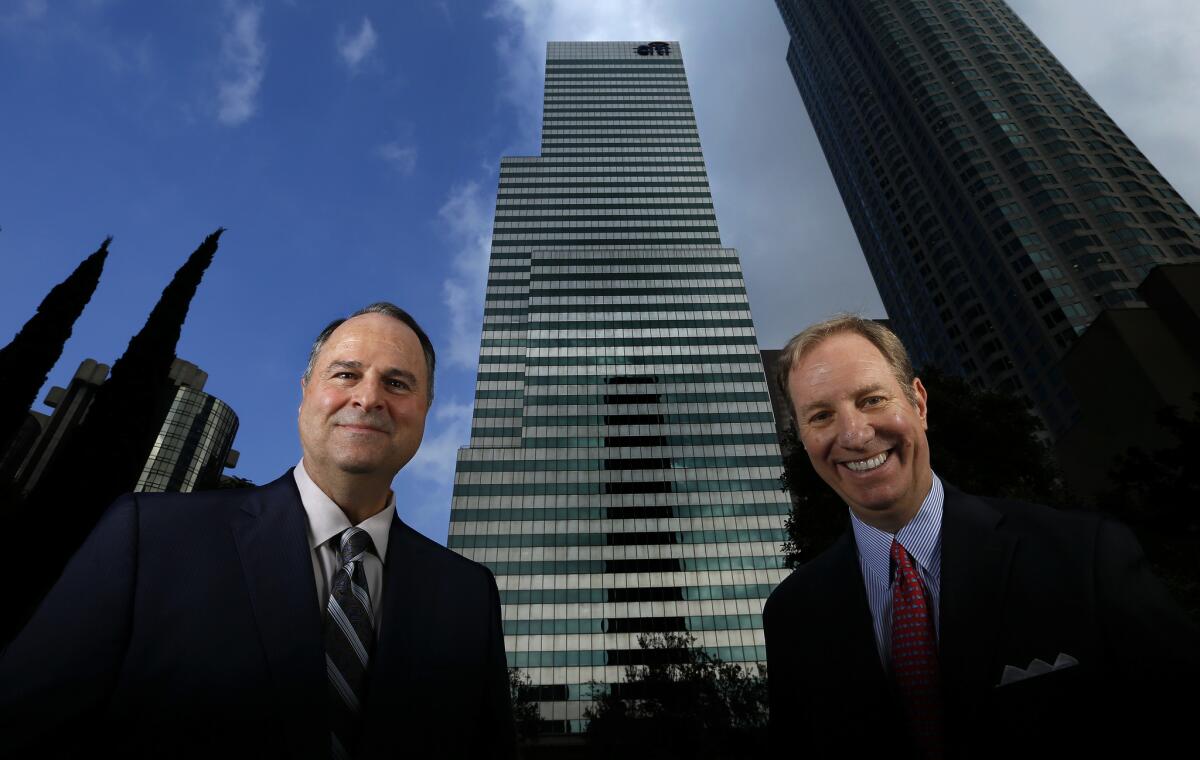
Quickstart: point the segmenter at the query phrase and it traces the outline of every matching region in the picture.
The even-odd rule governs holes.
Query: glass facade
[[[238,426],[238,417],[228,405],[207,393],[181,385],[175,390],[174,397],[134,490],[140,492],[191,492],[198,484],[213,485],[220,476],[233,443]]]
[[[1158,263],[1200,260],[1200,218],[1003,0],[776,0],[791,37],[787,59],[841,193],[891,322],[919,363],[931,362],[984,386],[1027,395],[1055,434],[1068,428],[1078,412],[1058,362],[1103,307],[1140,304],[1135,288]]]
[[[549,730],[579,731],[595,684],[618,684],[626,666],[643,661],[638,634],[688,630],[705,649],[729,662],[764,662],[761,611],[767,594],[786,574],[779,552],[789,501],[778,485],[782,468],[772,413],[737,252],[722,246],[679,45],[630,42],[551,42],[547,52],[541,156],[502,158],[470,446],[459,451],[448,545],[493,570],[499,582],[509,663],[528,672]]]

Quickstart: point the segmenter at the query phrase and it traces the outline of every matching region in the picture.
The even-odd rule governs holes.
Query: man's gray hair
[[[337,319],[328,324],[316,338],[312,346],[302,381],[307,384],[313,373],[317,358],[325,343],[336,329],[350,319],[367,314],[382,314],[398,320],[410,328],[416,334],[422,349],[427,367],[429,404],[433,398],[436,357],[432,343],[424,331],[411,315],[399,307],[387,302],[375,302],[344,318]]]
[[[790,374],[803,357],[818,345],[834,335],[846,333],[859,335],[873,344],[881,353],[910,403],[916,406],[917,400],[913,385],[915,374],[910,358],[901,340],[887,327],[875,321],[853,314],[841,314],[810,326],[795,336],[786,344],[776,362],[774,380],[787,402],[789,412],[795,422],[795,411],[788,388]]]

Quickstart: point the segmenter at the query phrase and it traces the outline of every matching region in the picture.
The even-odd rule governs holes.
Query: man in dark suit
[[[418,450],[432,397],[435,357],[430,341],[411,316],[391,304],[376,304],[330,326],[316,339],[304,377],[299,419],[303,458],[294,470],[262,488],[183,495],[127,494],[111,506],[26,627],[0,657],[0,756],[103,755],[112,750],[144,757],[510,757],[515,751],[497,587],[490,571],[420,536],[397,517],[389,483]]]
[[[773,741],[781,751],[810,750],[813,756],[858,756],[879,751],[902,757],[1036,756],[1154,746],[1181,726],[1177,688],[1193,689],[1199,676],[1195,633],[1147,569],[1138,545],[1127,529],[1092,514],[1058,512],[1038,505],[973,497],[942,484],[931,468],[926,437],[927,395],[899,339],[883,326],[851,315],[812,326],[791,340],[780,357],[777,381],[789,399],[800,439],[816,471],[848,504],[852,525],[836,544],[781,582],[764,609]],[[987,420],[960,421],[987,435]]]

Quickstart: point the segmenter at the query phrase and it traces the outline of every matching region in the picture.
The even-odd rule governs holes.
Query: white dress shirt
[[[394,509],[394,494],[390,493],[385,509],[355,526],[351,525],[345,513],[318,487],[305,470],[302,460],[295,468],[293,473],[307,518],[307,529],[319,606],[323,613],[327,606],[332,579],[341,566],[338,554],[338,536],[349,527],[358,527],[369,533],[377,554],[368,553],[363,562],[377,635],[379,627],[383,586],[383,570]]]
[[[876,643],[881,662],[886,670],[890,669],[892,632],[892,593],[893,571],[890,554],[893,535],[866,524],[851,511],[851,522],[869,606],[873,620]],[[914,561],[927,594],[936,634],[940,636],[941,531],[944,499],[944,488],[939,478],[933,473],[930,492],[923,501],[916,516],[893,536]]]

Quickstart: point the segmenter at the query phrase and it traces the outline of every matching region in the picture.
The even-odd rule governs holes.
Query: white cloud
[[[344,29],[339,28],[336,43],[337,49],[339,54],[352,73],[357,72],[361,64],[377,46],[378,37],[369,18],[364,17],[357,33],[350,35]]]
[[[399,173],[406,176],[412,174],[416,166],[417,154],[416,146],[403,143],[398,140],[394,140],[378,147],[377,152],[379,156]]]
[[[221,123],[231,126],[239,125],[252,117],[257,108],[256,100],[263,80],[266,60],[266,46],[260,36],[261,7],[253,5],[235,5],[231,3],[226,6],[229,24],[222,35],[221,44],[221,63],[222,77],[218,85],[218,105],[217,118]]]
[[[719,0],[663,0],[635,3],[606,0],[584,4],[558,0],[498,0],[492,12],[506,27],[496,44],[502,67],[508,71],[503,95],[518,109],[523,141],[512,153],[536,152],[541,113],[546,41],[575,40],[678,40],[687,70],[723,242],[740,252],[760,342],[764,348],[781,346],[800,327],[836,311],[859,310],[872,317],[885,314],[840,197],[785,61],[788,37],[778,10],[769,3],[730,4]]]
[[[485,195],[479,182],[472,181],[454,187],[439,211],[439,217],[455,250],[450,277],[443,281],[443,300],[450,313],[451,333],[447,356],[452,365],[474,369],[479,355],[479,339],[482,322],[484,293],[486,285],[492,223],[492,200],[490,194]]]
[[[621,0],[593,0],[589,2],[571,2],[567,0],[498,0],[489,14],[507,24],[495,44],[504,74],[504,95],[518,110],[522,139],[534,145],[539,131],[546,42],[569,40],[664,39],[672,29],[678,30],[678,25],[669,21],[686,15],[686,2],[660,2],[632,3]]]
[[[472,413],[471,403],[460,403],[453,399],[436,399],[427,422],[427,429],[418,453],[405,468],[406,473],[434,483],[444,484],[453,482],[458,449],[469,442]]]
[[[421,447],[412,461],[401,470],[393,484],[400,516],[412,527],[435,541],[445,543],[449,521],[449,511],[453,494],[453,484],[458,449],[469,442],[472,410],[470,403],[460,403],[452,398],[444,399],[437,397],[427,421],[425,434]]]
[[[788,36],[777,8],[771,3],[729,3],[722,0],[663,0],[629,3],[614,0],[580,3],[563,0],[497,0],[492,12],[503,28],[495,47],[506,75],[504,94],[520,115],[521,139],[512,154],[536,153],[540,121],[545,44],[553,40],[680,40],[724,244],[739,249],[761,346],[778,347],[805,324],[846,309],[877,317],[885,313],[838,190],[786,62]],[[1200,90],[1200,4],[1192,0],[1145,0],[1133,13],[1125,0],[1010,0],[1019,14],[1189,202],[1200,205],[1200,98],[1190,96]]]

